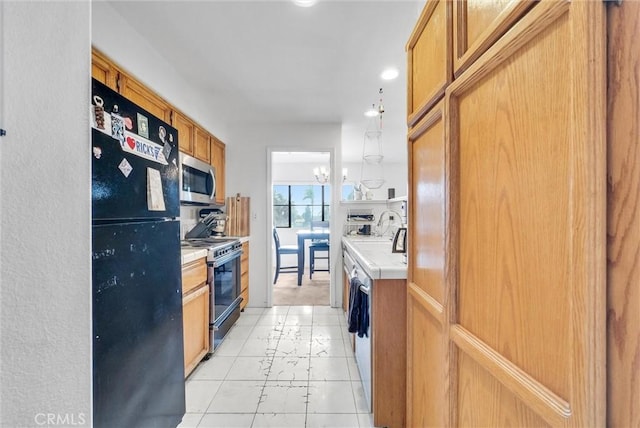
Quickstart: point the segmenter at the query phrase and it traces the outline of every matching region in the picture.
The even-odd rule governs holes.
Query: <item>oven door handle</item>
[[[233,251],[213,260],[212,263],[213,267],[219,267],[231,261],[236,258],[240,257],[242,253],[242,249],[238,249],[238,250]]]
[[[363,285],[362,285],[359,287],[360,291],[361,291],[367,295],[370,295],[370,287],[371,286],[367,287]]]

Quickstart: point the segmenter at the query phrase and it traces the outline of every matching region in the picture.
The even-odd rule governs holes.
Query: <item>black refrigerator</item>
[[[174,427],[179,424],[185,412],[184,364],[179,221],[178,160],[178,139],[176,130],[99,82],[93,79],[91,100],[92,166],[92,311],[93,333],[93,427]]]

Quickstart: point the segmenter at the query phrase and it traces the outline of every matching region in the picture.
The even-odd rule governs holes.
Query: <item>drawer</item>
[[[201,284],[206,282],[207,278],[207,267],[205,258],[202,258],[186,264],[182,266],[182,290],[183,296]]]

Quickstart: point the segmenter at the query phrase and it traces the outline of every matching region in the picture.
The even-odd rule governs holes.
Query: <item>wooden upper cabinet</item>
[[[225,181],[226,169],[225,165],[226,145],[213,136],[211,138],[211,165],[215,168],[216,180],[216,193],[215,197],[216,203],[223,204],[225,203]]]
[[[194,155],[195,137],[195,124],[188,118],[174,109],[171,116],[172,120],[172,126],[178,130],[178,138],[179,150],[192,156]]]
[[[437,101],[443,97],[446,85],[452,80],[452,59],[451,12],[452,6],[450,0],[429,0],[425,6],[407,45],[408,59],[408,126],[413,126]]]
[[[102,54],[93,48],[92,53],[92,77],[114,90],[117,91],[117,82],[119,70]]]
[[[534,5],[535,1],[511,0],[458,0],[453,3],[453,50],[454,56],[453,60],[454,74],[456,78],[474,61],[483,53],[501,36],[528,10]]]
[[[124,73],[120,73],[119,84],[120,93],[125,97],[149,112],[166,122],[170,122],[171,110],[170,106],[161,98],[155,94],[149,89]]]
[[[195,129],[195,139],[194,156],[199,159],[206,163],[210,163],[210,135],[204,130],[196,126]]]

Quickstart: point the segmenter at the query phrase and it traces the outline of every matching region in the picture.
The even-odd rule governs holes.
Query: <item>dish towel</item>
[[[368,308],[368,295],[361,291],[360,286],[364,284],[356,277],[353,277],[350,282],[349,310],[348,315],[348,331],[351,333],[357,333],[359,337],[368,336],[369,319]]]

